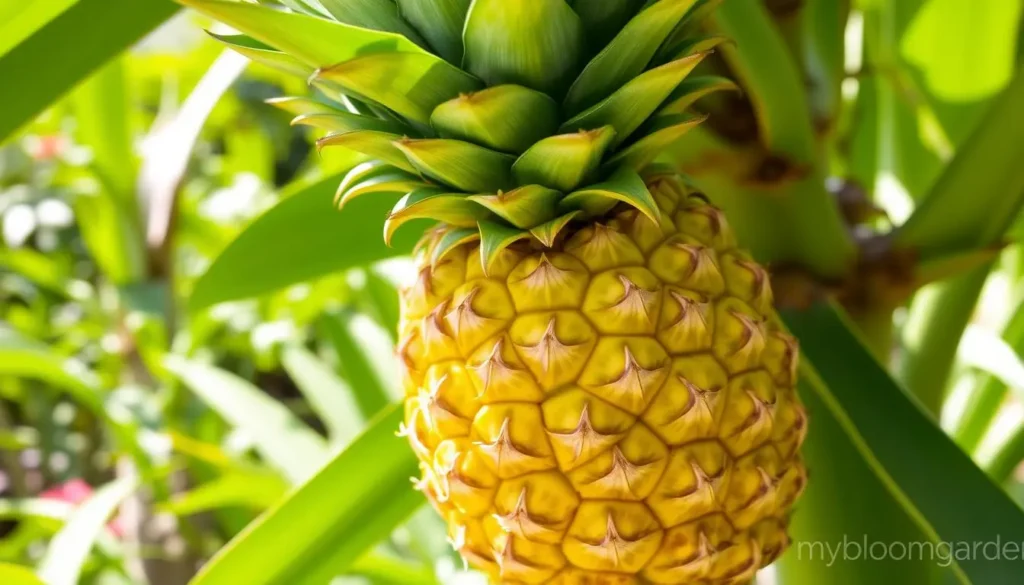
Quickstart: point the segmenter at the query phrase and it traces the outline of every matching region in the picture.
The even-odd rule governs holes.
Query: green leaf
[[[313,67],[290,55],[276,50],[269,46],[245,35],[222,35],[210,32],[209,34],[236,52],[255,62],[286,74],[304,78],[308,78],[314,71]]]
[[[722,50],[735,79],[739,81],[755,109],[762,143],[772,152],[786,155],[797,164],[811,164],[815,159],[817,151],[807,103],[803,72],[791,54],[781,33],[764,3],[759,0],[729,0],[714,11],[713,19],[718,32],[735,43],[725,45]],[[818,196],[828,196],[824,191]]]
[[[586,41],[591,54],[597,53],[607,45],[623,28],[626,24],[645,5],[645,0],[571,0],[567,3],[573,6],[579,17],[586,32]]]
[[[128,217],[133,219],[138,217],[136,183],[139,161],[134,151],[135,129],[132,125],[130,94],[124,58],[110,61],[72,92],[71,103],[76,119],[74,136],[77,141],[90,149],[92,155],[89,166],[103,187],[104,194],[113,198]]]
[[[424,188],[409,193],[397,203],[384,224],[384,243],[390,243],[396,230],[409,221],[416,219],[428,219],[440,221],[458,227],[471,227],[476,225],[477,221],[488,216],[489,212],[483,207],[461,194],[447,194],[435,188]]]
[[[481,262],[483,270],[486,274],[502,251],[516,241],[530,237],[529,231],[508,226],[482,219],[479,223],[479,230],[481,238]]]
[[[513,176],[519,185],[539,184],[563,192],[569,192],[584,182],[591,179],[598,168],[605,153],[609,148],[616,134],[615,129],[610,126],[604,126],[597,129],[553,136],[543,139],[532,146],[516,160],[512,168]]]
[[[466,15],[472,0],[397,0],[398,7],[403,18],[418,30],[429,42],[432,48],[446,60],[457,65],[461,63],[463,55],[462,33]]]
[[[464,67],[492,86],[510,83],[517,84],[559,97],[565,90],[568,81],[579,69],[583,45],[584,30],[579,18],[563,0],[532,0],[528,2],[509,2],[505,0],[474,0],[466,20],[463,36],[465,44]]]
[[[70,268],[53,255],[47,255],[27,247],[15,249],[0,248],[0,268],[17,273],[26,278],[36,285],[63,297],[71,298],[82,294],[72,289],[72,281],[70,277]]]
[[[297,116],[320,114],[351,113],[339,109],[335,106],[330,104],[309,98],[299,97],[279,97],[266,100],[266,103]]]
[[[362,302],[366,313],[372,315],[383,328],[393,343],[397,341],[397,332],[400,319],[400,306],[399,293],[395,284],[381,273],[385,272],[379,267],[374,267],[365,271],[365,279],[364,286],[357,292],[358,300]]]
[[[432,251],[431,262],[436,265],[439,262],[451,251],[463,245],[480,239],[479,228],[452,228],[444,233],[435,245]]]
[[[51,2],[40,3],[36,2],[7,2],[0,6],[0,56],[7,53],[10,49],[16,46],[76,3],[79,0],[55,0]]]
[[[403,419],[402,407],[396,405],[376,419],[368,430],[286,500],[259,519],[222,549],[200,571],[190,585],[235,585],[239,583],[325,583],[348,569],[359,557],[387,535],[423,503],[423,498],[411,489],[407,479],[419,473],[416,459],[411,449],[394,434]]]
[[[608,96],[641,73],[647,66],[661,45],[697,0],[662,0],[646,8],[630,20],[613,39],[595,58],[591,60],[571,86],[564,102],[565,110],[571,114],[579,112],[597,103]]]
[[[175,494],[170,501],[159,506],[159,510],[179,516],[188,516],[228,507],[240,507],[261,511],[275,505],[287,492],[290,486],[280,476],[272,472],[248,471],[244,472],[234,470],[183,493]]]
[[[733,81],[727,78],[709,75],[685,79],[666,100],[666,104],[658,111],[657,116],[686,113],[691,106],[698,100],[712,93],[720,91],[740,91],[739,86]]]
[[[557,238],[562,229],[566,227],[570,221],[581,215],[582,211],[572,211],[531,229],[530,232],[537,240],[549,248],[554,246]]]
[[[925,255],[936,255],[990,245],[998,241],[1016,218],[1024,201],[1024,165],[1020,164],[1018,149],[1010,146],[1024,143],[1024,118],[1020,114],[1020,104],[1024,102],[1024,67],[1004,93],[995,100],[983,120],[960,148],[926,197],[907,221],[895,233],[895,244],[916,250]]]
[[[365,130],[374,131],[400,137],[411,130],[399,122],[344,112],[334,111],[325,113],[313,113],[301,114],[292,120],[292,125],[303,125],[327,130],[338,135],[333,138],[337,140],[342,134]],[[322,146],[330,146],[330,142],[325,142]],[[348,147],[362,153],[358,148]],[[391,142],[396,138],[390,138]]]
[[[0,142],[4,141],[16,130],[100,66],[129,47],[176,12],[179,8],[165,0],[79,0],[65,10],[48,13],[53,18],[19,44],[0,56],[0,76],[6,87],[16,87],[17,91],[4,92],[4,105],[0,114]],[[118,26],[85,26],[81,23],[116,23]],[[38,25],[40,17],[33,17],[33,26]],[[3,34],[6,42],[8,32],[4,27]],[[30,3],[34,6],[48,3]]]
[[[389,336],[365,316],[349,311],[325,315],[321,323],[336,353],[340,370],[344,378],[353,390],[352,397],[363,420],[371,419],[392,402],[402,398],[400,384],[392,375],[395,371],[393,342]]]
[[[105,415],[105,410],[98,385],[98,380],[80,364],[64,358],[42,343],[28,338],[9,328],[0,325],[0,375],[30,378],[39,380],[68,392],[74,399],[98,415]]]
[[[283,367],[327,429],[331,445],[344,445],[348,443],[361,432],[365,420],[362,416],[352,388],[349,383],[337,376],[328,365],[303,346],[291,345],[282,350],[281,361]]]
[[[175,356],[168,356],[165,360],[166,367],[226,421],[246,435],[252,442],[255,449],[270,466],[280,471],[293,484],[301,483],[313,474],[329,457],[326,442],[282,404],[245,380],[216,367]]]
[[[565,211],[580,210],[591,216],[597,216],[606,213],[619,202],[625,203],[637,209],[657,224],[660,224],[660,211],[653,197],[647,189],[643,179],[634,171],[625,169],[616,173],[605,182],[587,187],[567,195],[560,203],[559,207]]]
[[[575,130],[596,128],[610,124],[617,132],[612,144],[617,145],[624,141],[657,109],[683,80],[705,57],[707,53],[698,53],[672,62],[648,71],[633,79],[606,99],[564,123],[559,132],[570,132]]]
[[[387,162],[391,166],[412,173],[418,172],[408,161],[403,153],[394,146],[395,141],[400,140],[402,135],[376,130],[353,130],[328,135],[318,140],[317,145],[318,149],[337,146],[343,147],[355,152],[365,154],[381,161]]]
[[[513,190],[495,195],[472,195],[469,199],[485,207],[512,225],[519,228],[528,229],[538,225],[552,218],[555,214],[557,203],[562,197],[562,193],[539,185],[527,185]]]
[[[343,23],[367,29],[397,33],[422,46],[426,45],[413,28],[400,17],[398,7],[390,0],[319,0],[321,4],[334,18]]]
[[[670,146],[692,129],[706,120],[707,116],[692,118],[684,116],[668,116],[656,118],[656,122],[666,126],[652,132],[626,148],[619,151],[605,163],[606,167],[612,169],[626,168],[639,172],[652,162]]]
[[[134,477],[126,477],[114,481],[100,488],[73,513],[66,524],[49,543],[46,554],[40,562],[37,571],[40,578],[49,585],[75,585],[79,583],[81,571],[94,544],[104,529],[108,520],[124,500],[136,490],[136,481]]]
[[[318,79],[334,82],[363,98],[371,100],[413,121],[428,125],[433,110],[440,104],[461,94],[476,91],[482,88],[480,81],[437,57],[427,53],[390,52],[362,56],[320,69],[317,75]]]
[[[510,187],[512,183],[511,170],[515,158],[471,143],[448,139],[413,139],[396,141],[395,146],[404,152],[410,163],[427,177],[463,191],[476,193],[493,192]]]
[[[405,194],[413,190],[431,187],[417,175],[411,174],[392,167],[382,166],[377,169],[371,174],[361,175],[359,179],[350,181],[349,177],[340,185],[335,198],[336,203],[339,209],[346,207],[352,200],[367,194]]]
[[[473,93],[461,95],[438,106],[431,115],[430,124],[444,137],[470,141],[499,151],[519,153],[527,149],[531,144],[553,133],[558,126],[560,115],[558,104],[545,94],[516,85],[501,85]]]
[[[345,61],[375,53],[386,53],[397,51],[426,55],[425,51],[413,42],[397,34],[366,29],[300,13],[284,12],[261,5],[224,0],[178,0],[183,4],[193,8],[262,42],[299,59],[315,69],[332,66]]]
[[[283,200],[254,221],[220,254],[198,281],[189,302],[191,309],[196,310],[218,303],[266,294],[287,286],[410,251],[417,238],[414,234],[397,237],[391,247],[385,246],[380,238],[379,226],[399,196],[387,195],[361,198],[347,205],[344,212],[335,212],[332,202],[341,175],[335,175],[313,184],[296,186],[284,196]]]
[[[6,563],[0,563],[0,582],[9,585],[46,585],[43,581],[38,578],[32,571],[25,567]]]
[[[991,542],[996,534],[1003,542],[1024,541],[1024,512],[965,455],[918,405],[902,391],[858,340],[836,308],[827,304],[816,304],[806,311],[784,311],[784,320],[800,340],[807,359],[814,367],[805,367],[804,381],[821,399],[849,436],[857,449],[913,518],[935,542],[956,543]],[[956,572],[968,583],[1014,583],[1019,574],[1019,563],[1012,559],[991,560],[979,557],[957,558]],[[971,514],[962,514],[963,502],[971,502]]]
[[[929,93],[943,101],[964,103],[984,99],[996,93],[1011,80],[1016,66],[1015,52],[1023,4],[1016,1],[994,1],[969,4],[955,0],[932,0],[922,3],[920,10],[915,13],[902,39],[899,50],[908,63],[920,70]]]

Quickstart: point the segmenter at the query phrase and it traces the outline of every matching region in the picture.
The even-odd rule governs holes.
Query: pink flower
[[[61,501],[76,505],[78,505],[82,503],[92,496],[94,490],[90,485],[80,478],[75,478],[68,481],[45,490],[39,494],[39,498]],[[107,525],[113,534],[119,538],[123,536],[124,530],[120,518],[114,517]]]

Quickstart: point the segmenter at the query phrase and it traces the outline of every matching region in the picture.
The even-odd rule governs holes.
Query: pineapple
[[[777,324],[767,272],[739,248],[723,214],[673,170],[655,161],[661,151],[702,120],[685,113],[696,98],[730,84],[718,78],[689,75],[719,41],[697,34],[710,2],[691,0],[281,0],[291,9],[219,0],[185,1],[245,33],[219,37],[246,56],[305,77],[335,104],[296,97],[274,102],[297,115],[295,122],[327,130],[320,147],[344,147],[370,157],[347,174],[337,193],[342,208],[358,197],[402,196],[384,222],[385,240],[412,220],[436,221],[417,246],[418,278],[402,295],[400,360],[406,388],[404,434],[422,464],[418,486],[447,522],[452,543],[466,561],[498,583],[727,585],[745,583],[786,549],[788,514],[807,481],[799,452],[808,424],[795,390],[797,343]]]

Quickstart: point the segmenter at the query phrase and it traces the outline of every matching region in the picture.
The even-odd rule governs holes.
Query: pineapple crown
[[[337,191],[338,206],[371,193],[404,193],[384,223],[385,240],[410,219],[430,219],[442,222],[432,253],[435,261],[459,245],[480,239],[484,269],[507,245],[531,238],[549,247],[570,222],[599,218],[624,203],[659,223],[659,209],[646,184],[658,154],[703,119],[684,114],[695,101],[709,92],[736,87],[721,77],[687,77],[722,39],[693,34],[701,16],[710,10],[715,0],[263,0],[253,3],[222,0],[178,0],[245,33],[215,36],[245,56],[280,70],[304,76],[336,105],[305,98],[279,98],[271,102],[297,116],[292,123],[328,130],[318,147],[342,146],[373,158],[349,171]]]

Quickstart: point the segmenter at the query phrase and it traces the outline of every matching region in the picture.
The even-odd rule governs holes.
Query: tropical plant
[[[47,3],[0,2],[0,79],[12,92],[0,116],[0,209],[5,244],[0,250],[0,487],[0,583],[556,583],[1007,584],[1020,582],[1024,520],[1017,469],[1024,459],[1022,274],[1016,224],[1024,197],[1024,65],[1018,45],[1024,5],[1020,0],[786,1],[760,0],[182,0],[209,21],[164,0],[63,0]]]

